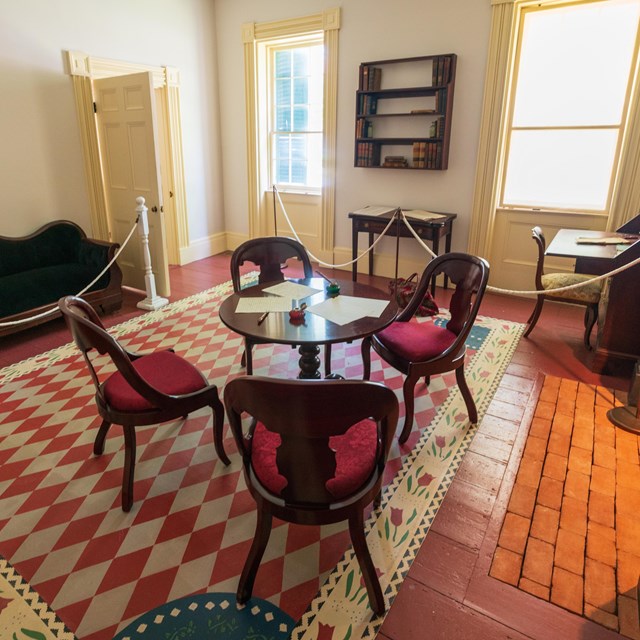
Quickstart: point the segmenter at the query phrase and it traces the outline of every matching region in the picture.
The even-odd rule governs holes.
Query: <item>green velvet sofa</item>
[[[0,236],[0,337],[47,321],[61,315],[58,310],[44,317],[8,326],[1,324],[32,317],[52,307],[63,296],[78,293],[99,274],[113,257],[119,245],[87,238],[85,232],[76,224],[70,221],[60,220],[45,225],[28,236],[15,238]],[[108,313],[122,307],[122,273],[116,262],[109,269],[82,297],[101,313]]]

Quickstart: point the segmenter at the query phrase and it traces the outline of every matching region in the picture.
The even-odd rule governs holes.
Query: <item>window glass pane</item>
[[[294,121],[293,131],[304,131],[308,130],[308,107],[295,107],[293,111],[294,117]]]
[[[291,108],[287,106],[283,108],[277,108],[276,113],[276,131],[291,131]]]
[[[308,78],[295,78],[293,81],[293,100],[294,104],[299,105],[304,105],[308,104],[309,99],[308,84]]]
[[[277,106],[288,106],[291,101],[291,82],[289,78],[285,78],[281,79],[277,79],[275,84],[276,90],[276,102]]]
[[[306,76],[309,72],[308,73],[309,48],[298,48],[293,51],[293,75],[298,77],[301,76]]]
[[[279,183],[289,183],[290,153],[289,136],[279,134],[275,136],[275,142],[274,146],[276,155],[275,160],[276,182]]]
[[[275,52],[275,77],[290,77],[291,73],[291,50],[279,50]]]
[[[532,10],[525,13],[513,122],[513,126],[594,125],[620,124],[640,13],[638,0],[609,0],[605,2],[598,2],[540,10]]]
[[[504,198],[504,204],[553,208],[576,208],[601,211],[606,208],[611,173],[614,160],[618,131],[609,129],[605,130],[579,130],[513,131],[510,143]]]

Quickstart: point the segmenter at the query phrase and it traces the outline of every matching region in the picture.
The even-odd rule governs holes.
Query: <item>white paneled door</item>
[[[94,80],[94,93],[99,134],[100,152],[112,241],[122,244],[135,221],[136,197],[143,196],[149,211],[149,245],[157,290],[161,296],[169,296],[168,266],[158,151],[155,134],[156,128],[155,99],[151,72],[133,74]],[[145,286],[143,257],[140,243],[136,233],[117,260],[123,272],[123,284],[144,290]]]

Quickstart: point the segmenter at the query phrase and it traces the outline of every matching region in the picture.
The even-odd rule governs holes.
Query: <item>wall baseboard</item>
[[[184,247],[180,248],[180,266],[221,253],[227,250],[227,240],[228,234],[224,232],[220,232],[191,242],[188,247]]]

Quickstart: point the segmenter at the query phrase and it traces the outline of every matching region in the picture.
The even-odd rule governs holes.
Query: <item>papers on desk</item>
[[[272,294],[286,298],[290,300],[298,300],[312,295],[321,291],[322,290],[289,281],[285,281],[264,289],[263,292]]]
[[[379,216],[395,212],[398,208],[397,206],[379,205],[368,205],[360,209],[353,211],[354,214],[362,214],[366,215]],[[409,209],[402,209],[403,213],[408,217],[420,220],[434,220],[444,218],[447,216],[425,210]]]
[[[379,317],[383,312],[389,303],[389,301],[376,299],[362,298],[343,295],[336,296],[338,297],[328,299],[318,304],[307,307],[306,311],[324,318],[341,326],[368,316],[373,317]]]
[[[382,215],[387,213],[391,213],[395,212],[398,208],[397,206],[379,205],[368,205],[360,209],[351,212],[355,214],[360,214],[376,216]]]
[[[263,289],[263,293],[272,294],[261,297],[247,297],[239,298],[236,313],[288,312],[294,306],[293,302],[322,291],[315,288],[289,281],[285,281]]]
[[[235,313],[253,313],[276,312],[288,312],[291,308],[291,299],[275,296],[265,296],[261,297],[245,297],[239,298]]]
[[[403,212],[407,217],[422,220],[434,220],[443,218],[447,217],[445,215],[427,211],[423,210],[417,210],[413,209],[409,210],[402,209]]]
[[[639,238],[632,238],[620,236],[611,236],[609,237],[580,237],[576,238],[576,244],[603,245],[631,244]]]

